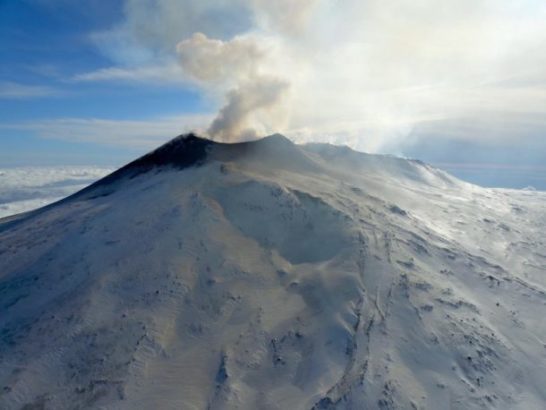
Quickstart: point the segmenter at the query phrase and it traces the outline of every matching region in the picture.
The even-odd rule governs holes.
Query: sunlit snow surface
[[[0,218],[38,208],[59,200],[81,189],[112,171],[112,168],[81,166],[61,166],[57,167],[34,167],[0,168]]]
[[[0,409],[267,409],[271,410],[450,409],[546,409],[546,193],[487,189],[467,184],[420,162],[360,154],[345,148],[319,145],[297,147],[278,136],[264,141],[229,150],[216,146],[183,170],[167,166],[113,178],[58,206],[0,221]]]

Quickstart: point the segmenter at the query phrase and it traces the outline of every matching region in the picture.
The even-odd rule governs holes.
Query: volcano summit
[[[295,145],[280,134],[249,143],[220,144],[188,134],[174,140],[72,196],[40,210],[0,220],[0,409],[465,409],[542,409],[546,407],[546,250],[546,193],[487,189],[468,184],[419,161],[364,154],[346,148],[322,144]]]

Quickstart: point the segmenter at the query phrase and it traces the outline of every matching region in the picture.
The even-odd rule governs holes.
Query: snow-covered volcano
[[[486,189],[467,184],[421,162],[359,153],[343,147],[318,144],[298,146],[279,135],[248,143],[222,145],[190,135],[176,139],[65,200],[33,212],[0,220],[0,409],[370,409],[546,409],[546,197],[545,193]]]

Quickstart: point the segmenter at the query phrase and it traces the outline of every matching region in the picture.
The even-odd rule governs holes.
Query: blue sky
[[[531,185],[546,190],[546,46],[546,5],[536,1],[446,1],[441,8],[431,0],[418,5],[406,0],[390,2],[349,0],[342,9],[331,0],[309,0],[268,2],[244,0],[199,2],[188,0],[71,1],[67,0],[0,0],[0,167],[27,165],[120,165],[190,128],[204,131],[215,118],[223,127],[215,138],[235,141],[245,136],[281,131],[298,142],[321,141],[346,144],[361,150],[414,157],[438,165],[467,180],[489,186],[523,187]],[[225,113],[233,113],[234,103],[247,107],[231,119]]]
[[[110,144],[98,144],[93,141],[86,142],[74,135],[73,142],[63,136],[57,140],[54,136],[47,138],[33,128],[24,129],[24,124],[35,124],[45,120],[74,119],[141,120],[209,109],[195,90],[171,85],[101,82],[86,83],[71,80],[77,74],[111,66],[111,59],[104,55],[93,42],[90,35],[112,26],[122,18],[122,3],[115,1],[86,1],[83,9],[80,2],[63,1],[1,0],[0,5],[0,60],[4,62],[0,67],[0,123],[4,128],[0,129],[0,166],[21,165],[82,164],[119,164],[147,150],[150,146],[117,145],[115,141]],[[166,134],[162,140],[170,139],[173,134]]]

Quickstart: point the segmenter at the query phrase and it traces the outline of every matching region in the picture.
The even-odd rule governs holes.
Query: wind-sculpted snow
[[[332,146],[295,146],[279,135],[257,142],[228,146],[208,142],[202,156],[191,164],[159,163],[129,174],[119,173],[52,207],[0,223],[0,409],[75,409],[82,408],[151,409],[543,409],[546,405],[546,250],[543,233],[546,229],[546,194],[538,192],[485,189],[470,185],[419,162],[367,155]]]

